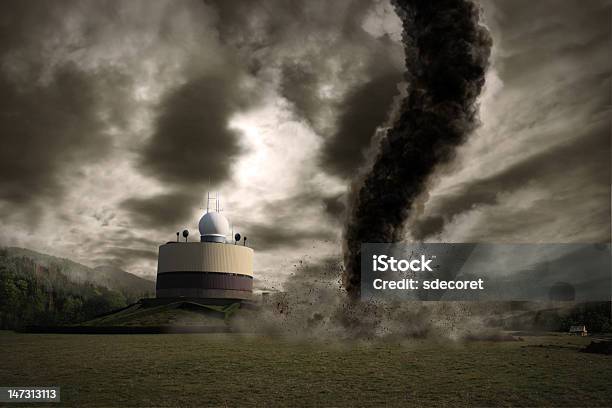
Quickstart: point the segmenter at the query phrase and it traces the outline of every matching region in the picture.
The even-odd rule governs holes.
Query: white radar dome
[[[199,229],[202,240],[204,241],[225,242],[225,238],[229,233],[230,228],[228,220],[224,216],[217,212],[206,212],[199,221]]]

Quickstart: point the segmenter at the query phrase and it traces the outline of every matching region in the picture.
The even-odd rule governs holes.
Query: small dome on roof
[[[199,221],[199,230],[201,235],[202,241],[225,242],[225,238],[229,233],[229,222],[223,215],[218,212],[206,212]]]

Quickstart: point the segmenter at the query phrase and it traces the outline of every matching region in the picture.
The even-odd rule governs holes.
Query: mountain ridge
[[[77,283],[89,282],[93,284],[100,285],[112,290],[117,290],[131,297],[142,297],[153,296],[155,291],[155,282],[141,277],[114,266],[108,265],[100,265],[92,268],[67,258],[58,257],[25,248],[8,246],[4,247],[8,256],[15,257],[26,257],[31,259],[41,266],[48,268],[53,265],[58,266],[70,281]]]

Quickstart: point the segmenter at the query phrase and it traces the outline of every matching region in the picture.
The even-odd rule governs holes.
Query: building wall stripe
[[[231,273],[252,276],[253,260],[253,252],[251,248],[245,246],[208,242],[189,242],[187,243],[168,243],[159,247],[158,270],[158,274],[197,271],[202,271],[226,273]]]
[[[212,289],[229,290],[252,291],[253,285],[253,280],[251,276],[224,273],[196,272],[176,272],[172,273],[165,273],[157,275],[156,289],[170,289],[189,288]]]

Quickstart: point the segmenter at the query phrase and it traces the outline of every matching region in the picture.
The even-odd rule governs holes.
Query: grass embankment
[[[527,337],[521,342],[472,342],[463,344],[416,341],[404,344],[381,342],[364,345],[357,343],[340,345],[302,343],[259,336],[197,334],[185,335],[61,335],[0,332],[0,386],[61,386],[62,405],[83,406],[313,406],[469,405],[484,406],[612,406],[612,357],[578,352],[578,348],[591,341],[587,338],[561,336]]]

